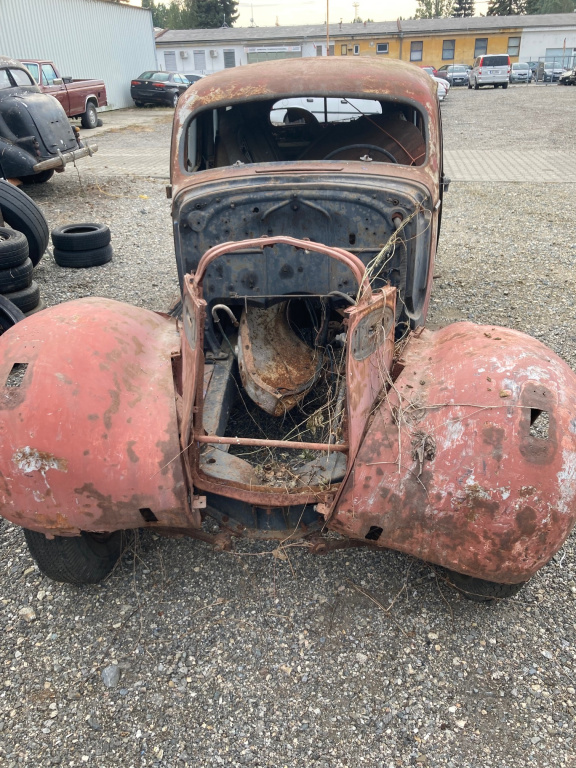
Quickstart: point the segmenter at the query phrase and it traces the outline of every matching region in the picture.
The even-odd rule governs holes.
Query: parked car
[[[435,76],[437,76],[437,71],[435,67],[428,65],[419,65],[420,68],[425,71],[429,74]]]
[[[539,62],[537,73],[537,80],[545,82],[557,82],[564,72],[564,68],[556,62],[552,61],[548,61],[544,62]]]
[[[432,79],[436,82],[437,88],[438,97],[439,101],[443,101],[446,97],[450,88],[450,84],[449,81],[439,77],[432,76]]]
[[[434,331],[425,330],[445,190],[439,105],[430,77],[408,63],[367,58],[320,57],[271,61],[217,72],[189,89],[176,110],[172,134],[170,195],[177,266],[182,297],[179,318],[103,298],[85,298],[57,305],[26,319],[0,336],[2,436],[0,443],[0,514],[23,529],[29,547],[44,575],[73,583],[97,582],[111,572],[123,548],[123,532],[134,529],[193,536],[223,551],[238,537],[301,541],[313,552],[328,552],[351,544],[394,549],[449,569],[448,579],[469,597],[487,599],[512,595],[561,548],[576,520],[575,429],[576,373],[540,341],[516,330],[463,322]],[[286,98],[359,99],[374,103],[371,111],[345,121],[318,120],[275,124],[270,117],[277,103]],[[531,431],[548,414],[547,438]],[[16,381],[8,381],[16,363],[25,370]]]
[[[196,82],[200,79],[201,79],[206,76],[202,74],[184,74],[183,77],[185,77],[188,81],[191,84]]]
[[[26,183],[41,183],[49,180],[55,171],[63,171],[67,162],[74,162],[98,150],[95,143],[85,146],[80,139],[78,129],[72,127],[62,106],[53,96],[42,93],[27,69],[20,62],[0,56],[0,179],[19,179]]]
[[[68,117],[80,119],[82,127],[89,129],[96,128],[98,123],[97,108],[107,105],[107,97],[105,84],[103,80],[89,79],[76,79],[61,76],[52,61],[34,60],[29,59],[20,61],[28,70],[38,84],[42,92],[54,96],[62,105]]]
[[[513,63],[512,66],[509,79],[510,83],[530,83],[532,80],[532,71],[528,63],[519,62],[517,63]]]
[[[481,86],[488,85],[493,85],[495,89],[496,87],[508,88],[511,69],[510,56],[507,54],[498,54],[496,55],[483,55],[476,58],[472,68],[469,73],[469,80],[468,87],[478,90]]]
[[[131,96],[138,108],[147,104],[162,104],[175,107],[180,97],[190,85],[189,80],[183,75],[176,72],[156,71],[146,71],[136,79],[131,81]]]
[[[437,76],[446,80],[452,85],[459,86],[468,85],[468,75],[469,67],[462,65],[444,65],[438,69]]]
[[[576,67],[563,73],[560,77],[558,81],[560,85],[576,85]]]

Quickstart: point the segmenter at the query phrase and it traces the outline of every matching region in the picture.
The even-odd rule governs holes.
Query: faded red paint
[[[3,334],[0,352],[0,383],[3,387],[14,362],[29,363],[20,387],[0,389],[0,421],[2,428],[0,447],[0,508],[3,516],[20,526],[48,533],[73,534],[80,530],[103,531],[140,527],[143,523],[140,508],[150,509],[164,526],[189,525],[190,518],[186,510],[186,486],[179,455],[178,429],[172,379],[171,355],[179,350],[179,337],[174,322],[152,312],[105,299],[83,299],[54,307],[24,320],[10,333]]]
[[[501,583],[517,583],[527,580],[558,551],[576,521],[576,423],[574,415],[576,376],[566,364],[538,340],[509,329],[458,323],[435,333],[425,331],[411,339],[402,356],[403,370],[378,410],[359,451],[354,468],[333,509],[329,525],[348,536],[365,537],[372,525],[383,530],[376,544],[405,552],[466,574]],[[530,435],[531,409],[546,410],[550,416],[547,440]]]

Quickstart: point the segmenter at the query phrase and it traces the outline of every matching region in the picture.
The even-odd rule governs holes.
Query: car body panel
[[[191,86],[176,109],[172,137],[171,185],[174,240],[182,296],[181,315],[177,320],[103,299],[73,301],[24,321],[0,337],[0,405],[6,414],[5,439],[0,450],[0,513],[23,526],[59,535],[137,527],[188,534],[227,548],[233,536],[278,539],[308,537],[313,552],[353,543],[395,549],[480,579],[512,584],[525,581],[559,550],[576,517],[576,375],[542,343],[515,331],[463,322],[433,333],[422,329],[430,296],[443,195],[442,138],[437,92],[428,74],[404,62],[325,58],[261,63],[218,73]],[[270,117],[278,101],[308,98],[331,99],[369,99],[380,103],[380,112],[322,124],[315,116],[278,124]],[[220,527],[217,535],[200,529],[205,514]],[[29,365],[19,383],[10,380],[22,362]],[[348,539],[322,537],[330,529]]]
[[[24,66],[13,60],[0,56],[0,78],[5,86],[0,88],[0,178],[20,178],[33,176],[38,172],[37,165],[44,162],[53,163],[53,167],[64,168],[66,159],[77,159],[87,151],[72,127],[61,105],[54,97],[42,93]],[[25,85],[16,84],[16,76]]]

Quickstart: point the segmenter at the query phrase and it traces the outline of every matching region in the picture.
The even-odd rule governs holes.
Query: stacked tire
[[[84,268],[103,265],[107,263],[112,259],[113,253],[110,229],[107,225],[92,223],[80,223],[70,225],[60,226],[52,230],[53,255],[56,262],[59,266],[70,268]]]
[[[24,314],[36,311],[44,306],[41,302],[39,286],[32,278],[33,263],[29,256],[28,240],[23,233],[8,227],[0,227],[0,295],[17,307]]]

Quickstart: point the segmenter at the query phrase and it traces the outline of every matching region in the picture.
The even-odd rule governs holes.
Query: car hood
[[[0,100],[0,135],[14,142],[32,136],[37,138],[42,155],[56,155],[58,151],[63,152],[70,151],[78,146],[74,133],[62,106],[55,98],[49,95],[36,92],[22,88],[12,90]]]

